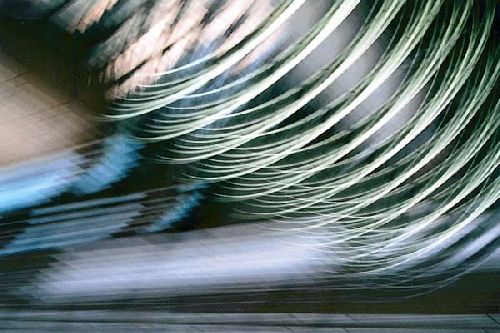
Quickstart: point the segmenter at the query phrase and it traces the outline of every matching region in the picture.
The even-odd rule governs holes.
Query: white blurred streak
[[[232,289],[244,289],[259,286],[284,285],[305,279],[312,282],[315,275],[324,269],[326,262],[321,239],[309,239],[289,231],[272,231],[260,225],[246,225],[191,232],[181,236],[181,241],[175,241],[179,236],[158,236],[159,241],[128,239],[125,247],[120,246],[116,241],[109,242],[113,247],[103,246],[97,249],[80,249],[58,256],[56,264],[41,273],[41,277],[33,291],[36,297],[49,301],[75,300],[75,297],[96,298],[100,300],[161,294],[168,296],[196,294],[207,294]]]
[[[328,64],[346,48],[363,24],[366,14],[359,8],[350,15],[344,21],[308,58],[297,66],[296,70],[292,72],[293,79],[303,81],[316,71]],[[350,68],[345,71],[342,75],[320,94],[319,98],[323,103],[327,103],[354,89],[359,82],[372,70],[387,47],[391,36],[383,33],[356,61]],[[345,117],[339,124],[341,129],[349,128],[362,118],[372,114],[392,96],[404,78],[405,71],[411,60],[408,59],[374,92],[358,105],[355,110]],[[395,133],[416,113],[425,92],[425,88],[414,98],[383,127],[375,133],[364,143],[368,146],[375,146]],[[287,24],[286,31],[292,39],[301,36],[319,20],[328,5],[328,1],[308,2],[290,21],[294,24]]]

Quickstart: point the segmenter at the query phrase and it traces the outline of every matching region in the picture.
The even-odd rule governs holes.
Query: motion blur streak
[[[273,287],[292,284],[297,281],[312,280],[327,263],[320,239],[308,239],[289,232],[268,230],[269,225],[247,225],[192,232],[181,237],[164,236],[150,239],[134,240],[125,243],[126,247],[121,247],[113,242],[105,243],[95,249],[85,247],[56,256],[56,262],[48,269],[43,271],[33,290],[28,288],[30,294],[45,302],[87,302],[134,297],[154,297],[192,294],[197,295],[221,292],[250,290],[255,287]]]
[[[0,0],[0,297],[0,306],[15,312],[0,312],[0,319],[14,316],[10,328],[18,328],[15,309],[134,310],[220,312],[221,325],[227,325],[226,312],[395,312],[402,303],[406,312],[498,312],[500,191],[499,6],[494,0],[132,0]],[[234,316],[245,329],[249,318]],[[310,321],[317,328],[331,328],[326,323]]]

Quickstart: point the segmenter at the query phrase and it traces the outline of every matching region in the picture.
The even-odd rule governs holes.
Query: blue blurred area
[[[138,165],[140,155],[138,151],[143,145],[136,140],[123,133],[118,133],[104,139],[102,156],[97,159],[91,167],[86,170],[72,185],[72,192],[80,195],[94,193],[107,189],[113,184],[123,179],[132,168]]]
[[[44,203],[66,190],[70,184],[77,178],[78,164],[81,160],[80,156],[73,152],[66,152],[66,153],[54,156],[22,165],[16,165],[5,170],[0,170],[0,214],[17,209],[26,208]]]

